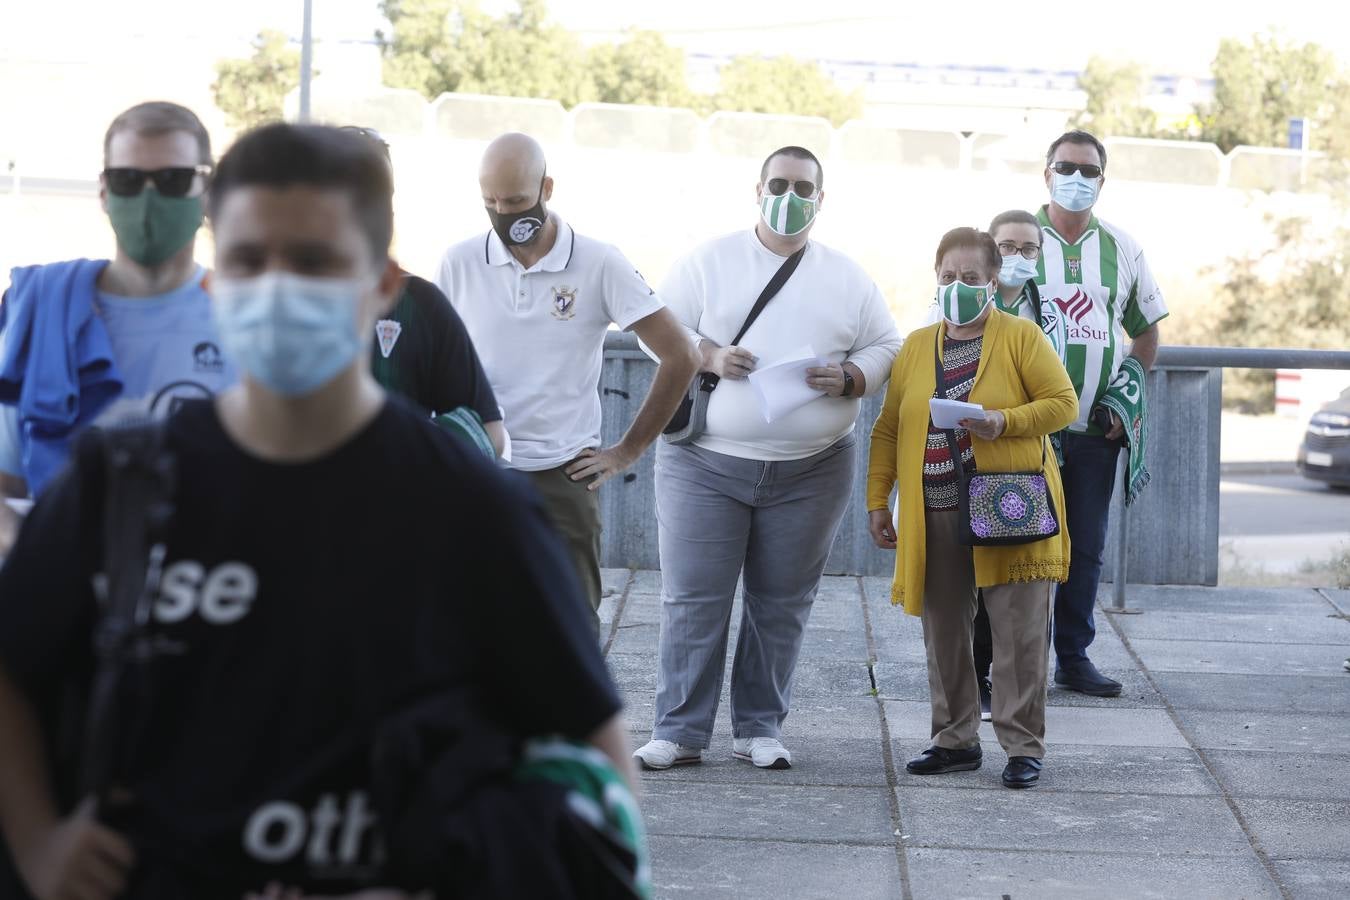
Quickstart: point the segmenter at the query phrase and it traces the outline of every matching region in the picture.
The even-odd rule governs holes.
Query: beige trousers
[[[980,716],[978,685],[971,649],[972,623],[977,609],[972,549],[958,542],[958,511],[926,511],[926,569],[922,623],[928,665],[933,745],[950,749],[964,749],[978,745]],[[992,634],[992,719],[997,738],[1009,756],[1044,757],[1045,710],[1051,582],[1041,581],[983,588]]]

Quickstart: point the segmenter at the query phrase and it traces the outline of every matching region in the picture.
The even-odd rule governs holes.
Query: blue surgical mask
[[[1099,179],[1088,179],[1077,171],[1070,175],[1062,175],[1058,173],[1052,173],[1051,194],[1055,203],[1065,210],[1076,212],[1084,211],[1094,206],[1099,190]]]
[[[1024,285],[1027,281],[1036,275],[1037,269],[1037,263],[1033,260],[1028,259],[1019,253],[1015,253],[1003,258],[998,280],[1000,284],[1006,287],[1015,287]]]
[[[289,397],[310,394],[328,383],[357,360],[364,345],[359,324],[360,303],[365,287],[362,280],[303,276],[287,272],[271,272],[249,279],[216,278],[212,286],[214,319],[225,350],[248,376],[273,392]]]

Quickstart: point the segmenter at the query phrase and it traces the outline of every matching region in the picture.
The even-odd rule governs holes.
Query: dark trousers
[[[1095,638],[1094,608],[1101,572],[1110,504],[1116,479],[1117,460],[1122,444],[1102,437],[1063,432],[1064,464],[1061,471],[1066,508],[1064,512],[1072,547],[1068,580],[1056,589],[1053,620],[1053,643],[1060,667],[1070,669],[1088,659],[1087,650]]]

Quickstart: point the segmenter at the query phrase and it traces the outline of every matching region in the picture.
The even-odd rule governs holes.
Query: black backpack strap
[[[94,628],[95,666],[85,719],[80,785],[83,796],[92,795],[102,801],[117,777],[120,760],[146,711],[144,702],[135,709],[118,709],[118,699],[139,686],[125,683],[131,671],[143,676],[151,653],[150,617],[165,558],[165,543],[172,515],[176,466],[165,446],[165,424],[139,422],[102,429],[106,485],[103,522],[103,568],[106,581],[106,598]]]

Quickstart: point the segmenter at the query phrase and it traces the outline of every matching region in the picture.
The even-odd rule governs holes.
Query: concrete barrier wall
[[[1130,511],[1129,578],[1130,583],[1215,585],[1218,573],[1219,450],[1220,370],[1158,367],[1149,378],[1150,427],[1147,458],[1153,481]],[[601,489],[601,503],[605,531],[602,543],[602,566],[659,569],[654,488],[654,451],[648,451],[636,467]],[[857,427],[860,449],[851,499],[827,565],[828,574],[887,576],[893,572],[894,554],[874,548],[866,527],[865,485],[869,434],[883,400],[881,393],[861,402]],[[638,349],[633,336],[612,332],[608,338],[600,388],[604,413],[603,440],[607,446],[619,440],[647,394],[656,366]],[[1112,560],[1117,514],[1113,509],[1103,580],[1114,578]]]

